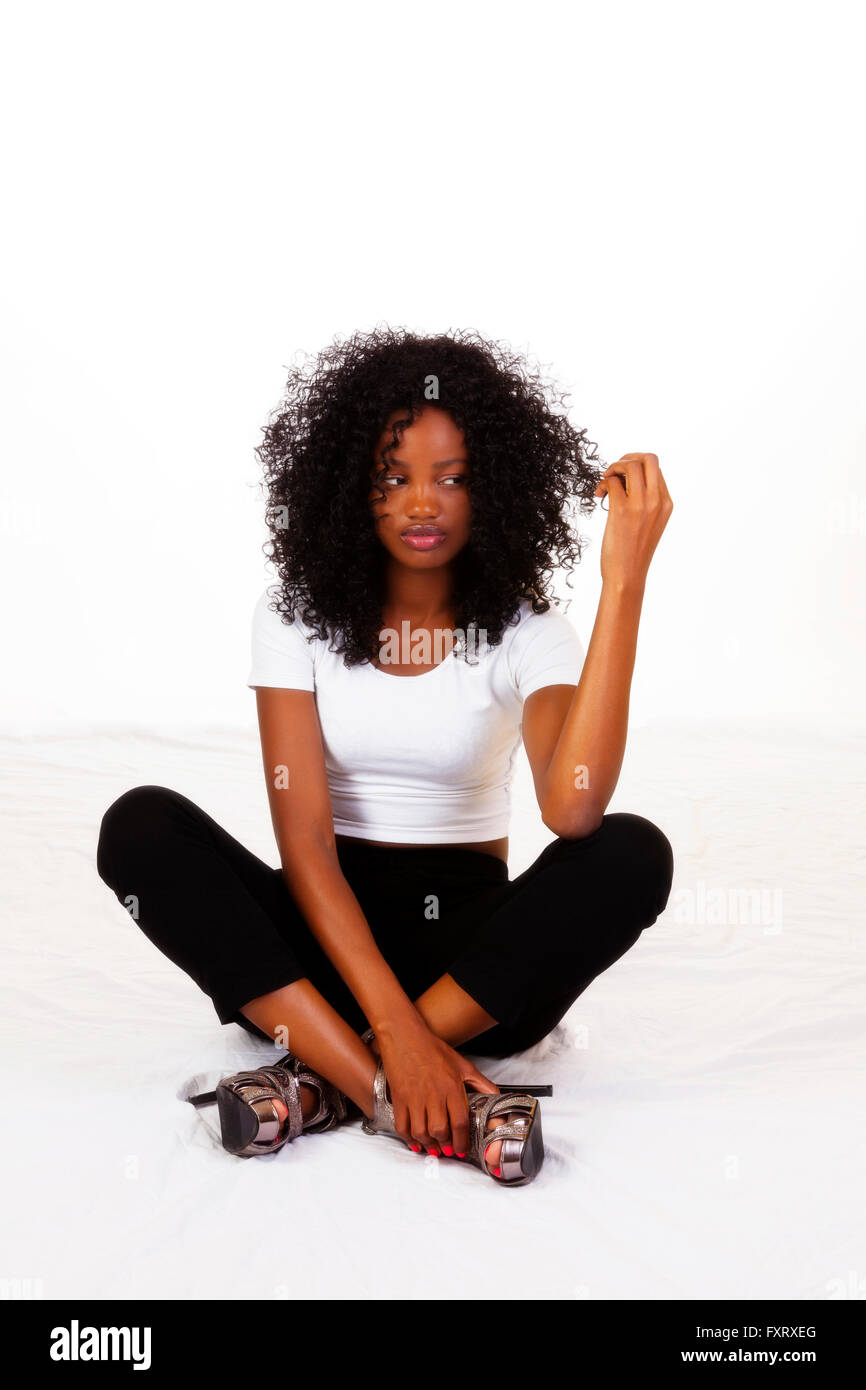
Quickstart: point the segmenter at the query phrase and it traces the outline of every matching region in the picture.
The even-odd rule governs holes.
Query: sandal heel
[[[199,1108],[216,1103],[217,1099],[216,1092],[212,1091],[198,1094],[187,1098],[188,1102],[192,1104],[195,1108]]]
[[[523,1185],[533,1180],[542,1166],[544,1157],[543,1137],[540,1110],[536,1110],[531,1120],[524,1140],[505,1139],[502,1144],[499,1167],[503,1177],[500,1180],[511,1186]]]
[[[236,1073],[221,1080],[213,1092],[206,1092],[187,1098],[195,1108],[217,1103],[222,1145],[229,1153],[244,1158],[274,1153],[305,1131],[312,1133],[324,1132],[347,1117],[346,1097],[331,1083],[308,1068],[295,1056],[288,1054],[278,1063],[255,1070]],[[300,1088],[302,1083],[319,1091],[319,1103],[314,1113],[304,1120]],[[280,1119],[275,1102],[281,1102],[286,1114]]]
[[[553,1097],[553,1084],[529,1084],[513,1083],[505,1080],[496,1082],[502,1092],[513,1091],[536,1097]]]
[[[492,1178],[506,1186],[526,1185],[536,1177],[543,1163],[544,1152],[539,1101],[526,1090],[503,1091],[496,1094],[470,1092],[468,1097],[472,1130],[472,1161]],[[498,1179],[487,1165],[486,1153],[493,1142],[501,1142]],[[491,1130],[487,1123],[512,1112],[524,1113],[520,1119],[496,1124]]]
[[[222,1143],[227,1151],[237,1156],[257,1139],[260,1128],[258,1117],[251,1107],[241,1097],[222,1085],[218,1085],[215,1095],[219,1115]]]

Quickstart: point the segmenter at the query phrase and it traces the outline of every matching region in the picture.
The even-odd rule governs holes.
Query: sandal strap
[[[531,1109],[535,1103],[532,1097],[522,1092],[494,1093],[490,1095],[473,1091],[469,1096],[470,1115],[472,1124],[472,1135],[473,1153],[480,1165],[486,1169],[486,1151],[491,1143],[510,1138],[525,1140],[527,1136],[526,1128],[513,1122],[500,1124],[490,1131],[487,1127],[489,1120],[497,1115],[520,1109]]]
[[[380,1058],[373,1082],[373,1096],[374,1114],[372,1122],[364,1118],[362,1128],[368,1133],[382,1133],[396,1136],[396,1127],[393,1106],[389,1096],[384,1066]],[[366,1046],[375,1038],[375,1031],[371,1026],[361,1036],[361,1040]]]
[[[338,1088],[308,1067],[290,1052],[277,1063],[254,1070],[237,1073],[231,1078],[233,1088],[243,1087],[248,1100],[273,1099],[274,1091],[289,1109],[289,1138],[293,1139],[302,1132],[320,1125],[322,1131],[345,1119],[347,1112],[345,1096]],[[319,1092],[319,1104],[313,1116],[304,1121],[299,1088],[300,1084],[307,1084]]]
[[[470,1092],[468,1097],[470,1109],[473,1113],[478,1115],[486,1124],[492,1116],[514,1109],[531,1109],[536,1101],[527,1093],[516,1091],[509,1091],[488,1094],[479,1092]]]
[[[510,1138],[525,1140],[527,1136],[527,1132],[525,1126],[513,1123],[499,1126],[483,1134],[482,1139],[482,1154],[486,1154],[487,1149],[491,1143]]]
[[[299,1082],[292,1072],[279,1064],[234,1074],[226,1083],[236,1092],[243,1092],[243,1099],[247,1101],[263,1099],[273,1100],[275,1094],[286,1105],[288,1112],[288,1128],[286,1134],[273,1141],[272,1148],[277,1148],[294,1139],[304,1130]]]
[[[373,1085],[374,1109],[373,1125],[377,1131],[388,1133],[395,1133],[395,1120],[393,1106],[389,1097],[386,1077],[383,1063],[379,1061]]]
[[[291,1061],[284,1059],[285,1065],[290,1066],[298,1082],[316,1088],[319,1094],[319,1104],[315,1114],[303,1123],[303,1129],[324,1132],[345,1119],[347,1113],[345,1096],[337,1087],[315,1072],[310,1069],[297,1058],[289,1054]]]

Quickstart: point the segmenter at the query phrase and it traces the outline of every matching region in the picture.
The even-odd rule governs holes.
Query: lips
[[[427,524],[412,526],[401,532],[401,538],[406,545],[417,551],[424,551],[436,548],[442,544],[446,538],[446,533],[436,526]]]

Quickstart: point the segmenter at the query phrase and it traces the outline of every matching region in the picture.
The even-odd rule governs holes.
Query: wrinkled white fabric
[[[559,1299],[840,1298],[866,1276],[862,1192],[865,947],[862,827],[864,737],[809,729],[634,728],[613,810],[632,810],[657,821],[675,846],[676,873],[668,910],[625,957],[588,989],[550,1039],[515,1059],[477,1060],[494,1080],[553,1082],[554,1098],[542,1101],[547,1162],[535,1183],[510,1192],[455,1160],[419,1158],[391,1139],[364,1135],[357,1122],[329,1134],[302,1137],[274,1156],[240,1161],[218,1147],[214,1111],[195,1112],[181,1097],[240,1067],[275,1057],[236,1026],[221,1027],[207,998],[146,940],[96,875],[94,859],[100,815],[117,794],[140,782],[175,786],[273,865],[276,861],[254,727],[241,731],[68,730],[40,739],[3,739],[2,890],[6,965],[2,979],[4,1213],[3,1265],[6,1276],[41,1279],[43,1297]],[[541,824],[523,762],[515,786],[511,873],[521,872],[551,837]],[[719,892],[733,903],[762,888],[767,911],[750,921],[718,920]]]

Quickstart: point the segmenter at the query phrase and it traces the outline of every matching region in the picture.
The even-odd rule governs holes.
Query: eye
[[[450,475],[440,480],[442,483],[452,483],[460,485],[464,484],[467,480],[466,475]]]

